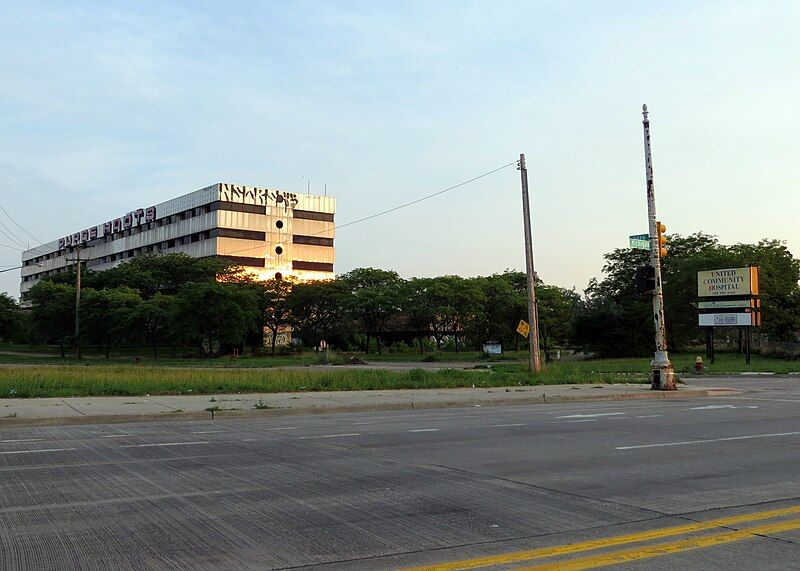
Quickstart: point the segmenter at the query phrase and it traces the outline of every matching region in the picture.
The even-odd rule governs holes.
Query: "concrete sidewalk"
[[[127,397],[87,397],[20,399],[0,399],[0,428],[16,426],[106,423],[172,419],[181,420],[218,418],[366,411],[551,403],[598,400],[669,399],[734,394],[743,392],[737,389],[682,386],[677,392],[652,391],[647,384],[582,384],[578,385],[554,385],[527,387],[362,391],[310,392],[282,393],[202,395],[171,395]]]

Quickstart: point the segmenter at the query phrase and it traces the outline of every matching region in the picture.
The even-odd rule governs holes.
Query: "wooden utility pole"
[[[527,172],[525,161],[525,155],[521,153],[518,167],[521,173],[521,179],[523,210],[524,234],[528,303],[528,316],[530,327],[530,332],[528,336],[529,344],[529,365],[532,372],[537,373],[541,372],[541,364],[539,348],[538,308],[536,303],[535,286],[535,274],[533,256],[528,185]]]
[[[76,359],[81,359],[80,336],[80,311],[81,289],[81,260],[80,255],[81,247],[77,245],[75,251],[76,255],[75,260],[67,260],[70,261],[75,261],[77,264],[76,279],[76,294],[75,317],[75,355]]]

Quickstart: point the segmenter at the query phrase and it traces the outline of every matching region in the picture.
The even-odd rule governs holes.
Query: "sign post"
[[[707,355],[713,365],[714,361],[714,328],[719,327],[738,327],[743,341],[746,364],[751,362],[751,327],[761,326],[761,301],[759,297],[759,267],[744,267],[702,271],[698,272],[697,290],[698,294],[698,325],[707,328],[706,335]]]

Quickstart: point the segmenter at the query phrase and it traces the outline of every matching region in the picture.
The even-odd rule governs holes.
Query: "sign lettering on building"
[[[100,237],[105,236],[147,223],[155,221],[156,217],[156,210],[155,206],[145,208],[141,208],[98,226],[92,227],[58,239],[58,249],[62,249],[67,247],[80,245]]]
[[[283,191],[270,190],[270,189],[223,183],[219,183],[220,195],[220,200],[230,202],[235,202],[260,206],[283,206],[285,210],[293,209],[299,201],[296,194]]]

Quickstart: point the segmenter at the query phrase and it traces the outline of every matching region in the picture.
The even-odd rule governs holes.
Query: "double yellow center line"
[[[740,524],[800,514],[800,506],[752,513],[706,521],[575,543],[450,562],[435,565],[412,568],[406,571],[447,571],[464,570],[560,556],[654,540]],[[695,538],[688,538],[668,543],[640,547],[556,562],[527,568],[535,571],[554,570],[567,570],[574,571],[623,563],[719,545],[747,539],[755,536],[800,529],[800,520],[796,519]]]

